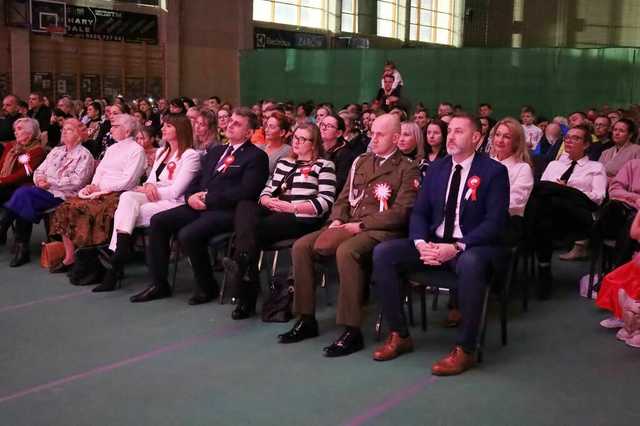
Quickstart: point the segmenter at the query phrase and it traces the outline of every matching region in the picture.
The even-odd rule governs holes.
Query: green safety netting
[[[568,113],[576,109],[605,104],[622,107],[640,101],[640,49],[626,48],[573,49],[551,48],[525,49],[449,48],[383,50],[373,49],[339,49],[317,50],[271,49],[244,51],[240,54],[242,104],[251,104],[260,99],[272,98],[297,102],[311,99],[316,102],[331,101],[338,107],[350,102],[366,102],[374,97],[379,87],[383,64],[386,59],[394,60],[401,72],[405,83],[403,93],[409,107],[420,101],[432,110],[439,101],[446,100],[472,111],[481,102],[491,102],[497,115],[518,114],[522,104],[533,105],[541,115],[549,116]]]

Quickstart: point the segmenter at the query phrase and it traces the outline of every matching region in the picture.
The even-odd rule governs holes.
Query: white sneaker
[[[627,342],[626,341],[631,338],[631,334],[624,328],[622,328],[617,332],[616,337],[617,339],[623,341]]]
[[[640,348],[640,333],[637,333],[636,331],[636,333],[625,341],[627,345],[636,348]]]
[[[610,317],[605,319],[600,322],[600,325],[605,328],[610,329],[622,328],[624,326],[624,322],[623,321],[619,319],[614,317]]]

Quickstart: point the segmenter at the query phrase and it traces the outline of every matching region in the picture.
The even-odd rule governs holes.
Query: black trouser
[[[630,236],[630,227],[637,213],[637,209],[623,202],[616,200],[611,200],[605,204],[601,210],[600,218],[594,228],[592,237],[595,244],[600,244],[603,238],[611,238],[616,240],[614,260],[614,267],[620,266],[630,260],[637,244]]]
[[[536,251],[540,263],[547,263],[551,261],[553,246],[553,239],[567,238],[571,241],[586,239],[590,234],[593,223],[593,212],[599,207],[583,193],[576,189],[555,183],[545,181],[536,185],[530,198],[525,216],[528,228],[528,234]]]
[[[208,242],[210,238],[221,233],[230,232],[233,227],[233,210],[213,210],[197,211],[185,205],[156,214],[151,218],[149,242],[149,267],[154,285],[167,288],[171,237],[177,235],[181,249],[190,259],[197,288],[210,295],[215,294],[217,289],[208,249]]]
[[[475,352],[489,272],[491,268],[492,259],[501,256],[504,251],[501,247],[486,246],[467,248],[455,258],[438,267],[424,265],[412,240],[408,239],[399,239],[382,242],[375,247],[373,254],[373,279],[377,288],[378,300],[382,307],[383,315],[391,331],[405,332],[407,328],[403,307],[404,293],[404,277],[407,273],[428,269],[449,271],[456,275],[456,296],[462,316],[462,322],[456,342],[467,352]]]
[[[256,201],[243,201],[238,204],[234,218],[235,244],[235,257],[237,261],[242,254],[247,256],[249,271],[252,282],[258,283],[258,273],[257,266],[259,250],[280,241],[300,237],[316,230],[321,226],[321,219],[315,218],[298,218],[292,213],[286,213],[274,212],[258,205]]]

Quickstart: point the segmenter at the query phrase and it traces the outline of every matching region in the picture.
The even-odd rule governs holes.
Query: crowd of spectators
[[[338,323],[346,329],[324,352],[330,357],[347,355],[363,348],[361,303],[369,281],[375,282],[384,298],[383,309],[395,325],[386,343],[373,354],[376,360],[388,360],[413,348],[403,317],[397,311],[396,272],[385,268],[409,258],[426,268],[448,265],[460,280],[476,270],[475,282],[495,259],[492,249],[523,246],[536,252],[539,272],[536,289],[541,300],[552,297],[552,251],[559,242],[568,247],[560,259],[568,261],[587,258],[590,243],[611,237],[616,241],[615,267],[624,267],[638,248],[632,225],[637,215],[640,196],[640,149],[637,126],[640,108],[614,109],[606,105],[544,119],[531,105],[523,105],[517,117],[495,117],[491,103],[480,103],[471,116],[462,106],[442,101],[433,114],[420,102],[412,112],[402,103],[403,80],[393,63],[386,63],[376,99],[337,107],[329,102],[292,102],[267,99],[246,107],[235,107],[215,96],[202,101],[185,97],[170,99],[73,99],[65,95],[54,104],[37,92],[29,94],[27,109],[14,94],[3,98],[0,125],[0,244],[6,244],[8,230],[14,228],[12,268],[31,261],[30,239],[33,225],[45,219],[49,238],[62,240],[65,255],[50,268],[52,273],[68,272],[73,284],[98,284],[94,292],[114,291],[120,283],[126,263],[130,261],[136,229],[147,228],[149,241],[148,263],[153,283],[130,300],[139,303],[171,296],[167,267],[173,238],[193,265],[195,290],[189,304],[207,303],[219,294],[207,250],[208,238],[226,232],[236,232],[235,252],[225,263],[239,298],[232,317],[239,320],[254,315],[259,288],[258,260],[260,249],[282,240],[297,239],[292,250],[295,326],[278,338],[281,343],[293,343],[316,335],[314,262],[317,257],[335,257],[339,274]],[[470,367],[476,338],[478,294],[466,282],[452,297],[451,317],[461,324],[460,344],[433,368],[434,374],[457,374]],[[105,271],[96,278],[79,249],[101,246],[96,256]],[[637,346],[640,341],[629,334],[627,340]]]

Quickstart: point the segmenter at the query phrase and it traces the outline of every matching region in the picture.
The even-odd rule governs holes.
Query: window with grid
[[[357,10],[357,6],[358,0],[342,0],[341,19],[341,32],[358,33]]]
[[[395,38],[401,40],[405,39],[406,0],[377,0],[377,35],[383,37]]]
[[[410,40],[424,42],[460,46],[462,39],[461,33],[463,16],[464,0],[412,0],[411,4],[410,19]]]
[[[253,20],[274,23],[313,28],[318,28],[335,32],[337,16],[336,9],[336,0],[253,0]]]

